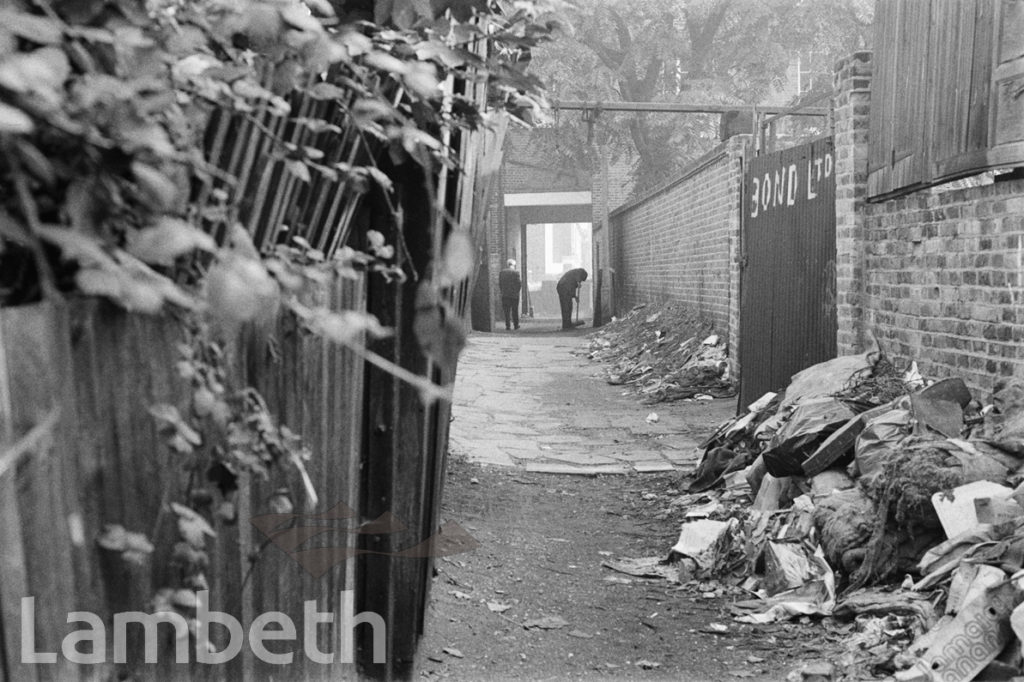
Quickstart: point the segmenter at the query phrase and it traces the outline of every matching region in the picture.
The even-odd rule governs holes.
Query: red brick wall
[[[617,288],[616,305],[622,313],[639,303],[672,301],[686,305],[714,323],[718,333],[729,338],[731,350],[735,350],[735,337],[738,330],[738,273],[735,260],[740,231],[739,213],[743,158],[748,136],[737,136],[712,151],[679,178],[640,200],[625,205],[612,213],[612,236]]]
[[[840,104],[846,92],[861,90],[849,107],[837,106],[837,194],[849,201],[837,200],[838,250],[840,254],[837,283],[840,297],[840,327],[837,340],[841,353],[856,352],[869,335],[876,337],[884,352],[904,365],[915,359],[925,377],[960,376],[984,398],[1001,377],[1024,376],[1024,181],[1018,180],[957,189],[932,188],[890,201],[871,204],[863,202],[868,100],[864,94],[870,74],[869,55],[860,54],[853,72],[850,60],[839,66],[837,85]],[[849,164],[846,176],[842,173],[843,147]]]

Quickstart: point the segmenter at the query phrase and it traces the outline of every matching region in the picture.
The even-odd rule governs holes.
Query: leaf
[[[57,246],[61,249],[63,257],[86,265],[97,264],[111,269],[116,268],[116,263],[104,250],[99,239],[91,235],[71,229],[47,226],[39,226],[35,230],[41,238]]]
[[[439,83],[434,65],[427,63],[418,62],[409,65],[401,80],[408,89],[420,97],[426,99],[440,95]]]
[[[444,248],[442,269],[444,276],[448,282],[457,283],[471,276],[476,268],[476,255],[472,240],[467,231],[457,230],[450,234]]]
[[[304,0],[305,3],[315,15],[332,18],[336,16],[335,10],[328,0]]]
[[[302,149],[303,156],[308,159],[315,161],[320,160],[324,157],[324,152],[318,148],[310,146],[303,146]]]
[[[467,53],[453,49],[438,41],[431,40],[420,43],[414,47],[417,58],[424,61],[431,60],[436,60],[441,62],[447,68],[452,69],[460,67],[466,64],[467,60]]]
[[[33,132],[35,125],[32,119],[20,109],[1,102],[0,103],[0,134],[29,134]]]
[[[300,31],[314,33],[323,33],[323,26],[317,19],[313,17],[308,8],[301,4],[295,3],[283,5],[280,9],[281,17],[285,24]]]
[[[145,535],[141,533],[127,531],[124,527],[118,524],[106,524],[96,541],[99,546],[110,551],[120,552],[125,560],[141,566],[145,561],[146,557],[154,551],[154,547]]]
[[[176,427],[183,421],[178,410],[175,406],[162,403],[150,405],[148,412],[163,425],[168,425]]]
[[[71,72],[70,62],[63,50],[55,47],[42,47],[30,53],[19,53],[8,57],[0,62],[0,86],[19,93],[34,93],[45,98],[48,104],[56,106],[61,98],[59,91]]]
[[[336,312],[323,308],[313,309],[308,325],[313,332],[329,340],[342,344],[350,343],[357,340],[365,334],[372,338],[383,338],[392,334],[391,330],[382,326],[374,315],[356,311],[344,311]]]
[[[211,313],[215,318],[231,323],[246,322],[260,317],[265,318],[274,314],[279,304],[280,291],[278,285],[262,263],[256,260],[231,254],[227,254],[210,268],[206,280],[206,297]]]
[[[415,337],[425,355],[434,360],[443,368],[454,369],[458,356],[466,342],[466,334],[461,320],[448,303],[440,299],[432,283],[425,280],[417,291],[413,329]]]
[[[296,124],[305,126],[310,131],[315,134],[326,132],[341,133],[342,129],[337,125],[333,124],[321,119],[304,117],[298,117],[291,120]]]
[[[159,211],[169,211],[174,207],[178,194],[178,187],[171,179],[155,168],[147,164],[136,161],[131,165],[132,172],[138,187],[153,208]]]
[[[197,549],[203,549],[206,537],[216,537],[216,533],[203,516],[194,510],[176,502],[171,502],[170,505],[173,512],[178,516],[177,527],[180,535],[188,544]]]
[[[350,110],[351,115],[356,124],[363,127],[376,122],[391,120],[395,117],[395,113],[391,106],[383,101],[365,98],[361,98],[354,103]]]
[[[132,153],[142,150],[149,150],[161,157],[172,157],[175,153],[175,149],[166,130],[157,123],[148,123],[127,127],[120,127],[118,131],[123,147],[127,152]]]
[[[354,30],[343,31],[337,38],[337,41],[346,48],[349,56],[353,58],[368,53],[372,48],[373,44],[370,38]]]
[[[173,265],[176,258],[198,249],[209,252],[216,250],[216,244],[212,237],[183,220],[164,216],[154,226],[141,229],[129,235],[127,249],[129,253],[144,262],[160,265]]]
[[[311,182],[311,175],[307,166],[303,161],[295,160],[290,160],[285,162],[285,166],[290,173],[303,182],[307,183]]]
[[[405,62],[388,53],[380,51],[373,51],[364,56],[364,63],[378,70],[383,71],[398,76],[406,74],[409,70],[409,65]]]
[[[49,18],[7,8],[1,8],[0,13],[0,24],[7,30],[22,38],[41,45],[55,45],[61,43],[65,27],[62,22]]]
[[[390,177],[378,168],[374,166],[364,167],[369,176],[374,179],[381,188],[389,192],[393,191],[393,183]]]
[[[115,300],[121,297],[123,290],[122,279],[112,272],[100,268],[88,267],[79,269],[75,276],[75,282],[78,289],[84,294],[94,296],[104,296]]]
[[[340,99],[344,99],[348,96],[349,92],[342,88],[332,84],[323,82],[318,82],[308,89],[307,92],[312,98],[319,100]]]
[[[24,166],[34,177],[51,189],[57,182],[57,174],[49,158],[44,154],[33,144],[26,140],[16,140],[16,148]]]

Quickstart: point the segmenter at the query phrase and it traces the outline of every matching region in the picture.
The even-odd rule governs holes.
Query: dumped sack
[[[799,404],[794,408],[789,419],[772,438],[763,454],[764,462],[768,472],[777,477],[804,475],[802,464],[831,433],[854,417],[855,413],[844,403],[834,398],[816,398]]]
[[[866,552],[866,545],[871,537],[875,518],[874,504],[859,488],[851,488],[834,494],[818,502],[813,514],[814,524],[818,531],[824,554],[831,565],[839,567],[848,574],[854,573],[863,562]]]

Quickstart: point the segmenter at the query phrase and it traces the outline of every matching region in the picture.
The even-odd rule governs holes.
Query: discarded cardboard
[[[912,412],[917,421],[919,429],[925,426],[948,438],[959,438],[964,425],[963,418],[963,410],[959,403],[930,395],[923,391],[910,396]]]
[[[801,543],[769,541],[766,546],[764,556],[765,565],[764,578],[764,587],[769,597],[791,589],[797,588],[814,579],[817,575],[819,567],[813,563],[812,554]]]
[[[948,538],[953,538],[977,526],[980,522],[975,509],[975,500],[980,498],[1009,497],[1014,491],[1010,488],[993,482],[981,480],[966,484],[949,491],[939,492],[932,495],[932,502],[941,524]]]
[[[1007,581],[985,590],[983,594],[966,604],[953,620],[948,622],[933,637],[931,645],[910,669],[896,673],[895,679],[901,682],[924,680],[941,680],[951,682],[967,682],[974,679],[982,670],[998,656],[1011,637],[1010,616],[1019,602],[1016,586]]]
[[[714,564],[716,555],[721,551],[720,545],[726,540],[731,529],[739,523],[733,518],[729,522],[704,519],[683,523],[677,543],[670,549],[673,553],[692,558],[701,569],[710,569]]]
[[[970,391],[963,380],[958,377],[952,377],[937,381],[929,386],[919,391],[917,395],[924,396],[930,399],[945,400],[954,402],[959,405],[961,409],[965,408],[972,400],[972,396]]]

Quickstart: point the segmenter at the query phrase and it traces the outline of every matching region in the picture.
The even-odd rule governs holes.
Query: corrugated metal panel
[[[743,265],[741,283],[740,358],[741,370],[740,409],[768,391],[784,388],[793,374],[811,365],[836,356],[835,264],[835,170],[832,138],[824,138],[804,145],[752,159],[746,171],[743,216]]]

